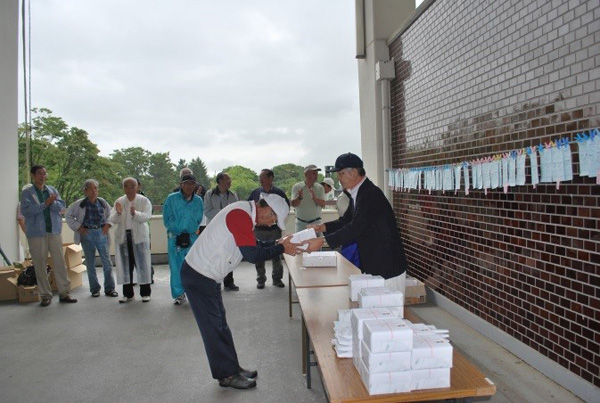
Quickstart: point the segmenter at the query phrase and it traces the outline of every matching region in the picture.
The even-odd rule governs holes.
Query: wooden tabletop
[[[336,252],[337,260],[337,267],[308,267],[306,268],[302,266],[302,254],[292,256],[284,254],[285,261],[291,278],[296,288],[315,287],[323,287],[344,286],[348,285],[349,275],[360,274],[360,270],[340,254]]]
[[[351,307],[348,286],[321,288],[306,288],[296,289],[306,327],[312,343],[314,352],[326,391],[328,398],[330,402],[355,402],[362,401],[385,402],[420,401],[460,398],[479,396],[492,396],[496,390],[496,386],[490,381],[463,355],[454,348],[453,365],[451,372],[451,387],[446,388],[423,390],[406,393],[370,396],[364,385],[359,374],[354,366],[351,358],[338,358],[330,340],[334,338],[333,323],[337,318],[337,309],[347,309]],[[423,322],[405,306],[405,317],[415,323]]]

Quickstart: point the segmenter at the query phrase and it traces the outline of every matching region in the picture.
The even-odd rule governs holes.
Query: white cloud
[[[140,146],[152,152],[169,152],[172,160],[202,158],[211,173],[236,163],[256,170],[284,163],[330,165],[340,153],[360,150],[357,71],[354,56],[354,3],[346,0],[309,0],[298,2],[259,0],[251,2],[236,0],[209,2],[189,0],[156,1],[140,0],[49,0],[32,3],[33,107],[48,107],[69,124],[86,130],[105,156],[120,148]]]

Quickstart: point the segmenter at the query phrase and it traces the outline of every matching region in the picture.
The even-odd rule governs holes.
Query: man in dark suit
[[[336,248],[341,245],[357,244],[361,271],[373,275],[380,275],[386,280],[385,285],[404,293],[406,272],[408,266],[392,207],[381,190],[367,178],[362,161],[356,154],[348,153],[339,156],[336,160],[333,172],[338,172],[338,178],[344,188],[351,196],[350,205],[343,216],[337,220],[313,226],[317,232],[324,232],[325,236],[307,241],[309,253],[321,249],[325,239],[332,249]]]

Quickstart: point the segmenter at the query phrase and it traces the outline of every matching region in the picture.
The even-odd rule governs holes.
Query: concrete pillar
[[[16,210],[19,196],[18,181],[18,136],[17,132],[18,122],[18,60],[19,0],[2,0],[0,4],[0,158],[1,162],[0,179],[0,244],[4,252],[12,262],[19,259],[18,236],[18,225],[16,219]]]

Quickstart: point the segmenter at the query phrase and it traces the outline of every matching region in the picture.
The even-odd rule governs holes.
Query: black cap
[[[181,176],[181,183],[185,182],[190,181],[196,182],[196,178],[192,175],[188,174]]]
[[[337,172],[346,168],[363,168],[363,161],[356,155],[348,152],[339,156],[336,160],[335,165],[331,172]]]

